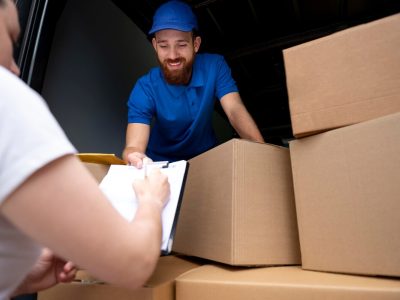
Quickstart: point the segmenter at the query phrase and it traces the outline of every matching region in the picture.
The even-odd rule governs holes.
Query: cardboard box
[[[362,274],[393,276],[400,276],[400,113],[395,114],[290,142],[292,165],[303,268],[313,270]]]
[[[300,137],[372,119],[400,111],[400,13],[379,20],[344,30],[322,38],[287,49],[283,50],[291,119],[294,137]]]
[[[87,274],[81,275],[80,278],[85,278],[82,281],[65,284],[60,284],[54,287],[39,293],[38,300],[106,300],[114,299],[123,300],[131,300],[135,299],[146,300],[175,300],[175,278],[180,275],[192,269],[200,266],[199,263],[176,256],[165,256],[160,258],[159,262],[155,271],[144,287],[134,290],[125,289],[104,283],[97,282],[94,278]]]
[[[176,300],[240,300],[244,299],[261,300],[303,300],[318,299],[341,300],[389,300],[400,299],[400,280],[388,279],[317,272],[303,270],[299,267],[277,267],[242,269],[226,268],[210,265],[205,265],[179,276],[176,280]]]
[[[233,139],[190,160],[190,166],[173,246],[173,250],[179,253],[203,258],[232,265],[267,265],[300,264],[300,256],[289,152],[287,148],[237,139]]]
[[[107,173],[110,167],[111,166],[107,164],[93,163],[84,162],[83,164],[85,165],[85,166],[98,182],[100,183]]]
[[[99,183],[107,173],[109,169],[111,164],[123,165],[127,164],[125,162],[114,154],[102,153],[77,153],[76,155],[90,172],[95,178]]]

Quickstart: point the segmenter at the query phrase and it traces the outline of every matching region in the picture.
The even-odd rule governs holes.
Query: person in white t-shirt
[[[161,212],[170,192],[169,184],[166,176],[159,171],[153,171],[146,179],[132,182],[140,203],[133,222],[126,221],[111,205],[98,187],[97,183],[81,162],[75,156],[76,150],[67,138],[41,97],[18,78],[19,70],[13,58],[13,44],[17,41],[20,29],[15,5],[12,0],[0,0],[0,271],[0,299],[5,299],[21,294],[33,293],[52,286],[59,282],[69,282],[74,278],[77,266],[86,270],[99,279],[122,287],[131,288],[142,286],[152,273],[159,258],[161,245]]]

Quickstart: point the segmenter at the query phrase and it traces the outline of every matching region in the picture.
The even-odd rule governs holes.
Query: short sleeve
[[[219,100],[225,95],[232,92],[238,92],[238,89],[235,81],[232,76],[230,67],[228,65],[225,59],[221,56],[217,56],[218,58],[216,64],[216,74],[217,72],[216,80],[217,78],[216,85],[216,95]]]
[[[150,125],[154,112],[154,100],[152,95],[151,86],[149,83],[148,75],[139,79],[135,85],[130,95],[128,102],[128,123],[141,123],[145,124]]]
[[[0,89],[1,93],[0,104],[0,203],[15,189],[20,185],[32,174],[50,162],[64,155],[76,153],[76,150],[67,138],[62,129],[49,110],[43,99],[35,92],[26,85],[18,78],[3,68],[0,68]]]

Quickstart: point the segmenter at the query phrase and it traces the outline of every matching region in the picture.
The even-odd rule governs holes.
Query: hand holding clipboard
[[[134,166],[124,165],[111,165],[107,174],[100,183],[100,187],[116,210],[124,217],[130,221],[134,218],[137,206],[137,200],[132,185],[133,180],[139,178],[144,178],[150,169],[156,167],[160,168],[161,172],[167,175],[171,191],[169,200],[165,206],[162,213],[162,227],[163,235],[161,249],[161,255],[167,255],[171,252],[173,239],[178,218],[189,164],[187,161],[182,160],[173,163],[163,162],[152,162],[145,164],[144,168],[138,169]]]

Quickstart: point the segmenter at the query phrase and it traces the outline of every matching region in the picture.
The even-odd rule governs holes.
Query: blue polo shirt
[[[214,105],[216,99],[220,100],[225,94],[239,91],[231,75],[231,71],[225,60],[221,55],[213,54],[197,54],[194,61],[192,79],[188,85],[170,85],[164,80],[162,72],[159,67],[154,68],[148,73],[139,79],[132,90],[128,103],[128,123],[140,123],[151,125],[150,137],[146,153],[150,158],[156,161],[161,160],[175,161],[183,159],[187,160],[217,145],[217,141],[212,124]]]

